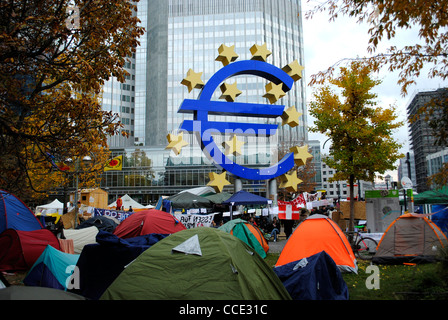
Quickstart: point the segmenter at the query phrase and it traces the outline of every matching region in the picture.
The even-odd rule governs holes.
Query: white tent
[[[35,212],[36,216],[38,214],[46,215],[47,214],[57,213],[62,215],[63,213],[63,203],[61,202],[57,199],[54,200],[54,201],[50,203],[45,205],[37,206]]]
[[[143,209],[148,208],[146,209],[154,208],[154,206],[150,205],[144,206],[139,203],[126,194],[127,195],[125,195],[121,197],[122,201],[122,205],[125,210],[128,210],[130,205],[134,209]],[[115,201],[107,206],[110,208],[116,207],[116,201]]]

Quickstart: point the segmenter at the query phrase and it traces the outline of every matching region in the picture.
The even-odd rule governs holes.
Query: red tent
[[[144,210],[136,212],[132,214],[118,225],[114,232],[115,235],[121,238],[130,238],[142,235],[155,233],[156,234],[171,234],[185,229],[187,228],[170,213],[154,209]]]
[[[60,250],[59,242],[55,235],[50,231],[46,229],[42,229],[31,231],[25,231],[10,229],[8,229],[0,234],[0,271],[25,271],[31,268],[36,260],[38,259],[48,245]]]

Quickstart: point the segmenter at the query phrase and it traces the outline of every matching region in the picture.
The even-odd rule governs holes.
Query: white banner
[[[175,216],[187,229],[199,227],[212,227],[213,220],[215,214],[190,214],[174,213]]]

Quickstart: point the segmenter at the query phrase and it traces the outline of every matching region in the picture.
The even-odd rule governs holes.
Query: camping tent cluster
[[[264,231],[243,219],[230,217],[229,221],[218,227],[203,222],[211,215],[196,210],[217,204],[228,206],[253,204],[266,205],[269,200],[243,191],[232,195],[209,194],[205,191],[200,195],[184,192],[169,198],[171,208],[177,209],[182,206],[193,211],[177,214],[156,209],[142,209],[124,216],[119,220],[106,215],[95,216],[80,223],[77,228],[64,228],[56,233],[48,230],[35,215],[20,199],[4,191],[0,191],[0,272],[26,272],[23,292],[16,288],[0,289],[0,297],[12,298],[18,295],[27,296],[34,293],[33,289],[42,288],[42,296],[57,296],[52,290],[64,292],[59,299],[88,299],[92,300],[125,299],[218,299],[235,300],[248,299],[345,300],[349,298],[347,286],[341,274],[347,272],[358,273],[357,261],[345,235],[337,224],[328,216],[319,214],[311,215],[299,224],[287,241],[274,267],[268,266],[264,260],[270,248]],[[382,237],[373,260],[374,263],[426,262],[435,260],[437,247],[448,245],[446,235],[425,215],[410,214],[401,216],[392,223]],[[203,221],[191,223],[192,218]]]

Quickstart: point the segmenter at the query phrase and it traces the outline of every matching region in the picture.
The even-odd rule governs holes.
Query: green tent
[[[216,204],[220,204],[224,201],[228,199],[232,196],[230,193],[225,192],[221,192],[219,193],[203,196],[204,197],[209,200]]]
[[[161,300],[278,300],[291,299],[283,284],[269,265],[246,244],[234,236],[215,228],[201,227],[181,231],[173,234],[160,241],[137,257],[115,280],[102,296],[101,300],[150,300],[154,299]]]
[[[430,190],[414,195],[414,204],[418,205],[421,204],[448,204],[448,186],[446,186],[442,188],[437,190]]]
[[[247,221],[240,219],[235,219],[229,221],[217,229],[223,230],[228,233],[231,233],[238,238],[243,241],[255,250],[262,258],[266,258],[266,253],[263,247],[252,232],[248,228],[246,225]]]
[[[171,207],[181,209],[202,208],[213,208],[213,202],[204,197],[199,196],[188,192],[182,192],[175,195],[171,196],[165,199],[171,201]]]

